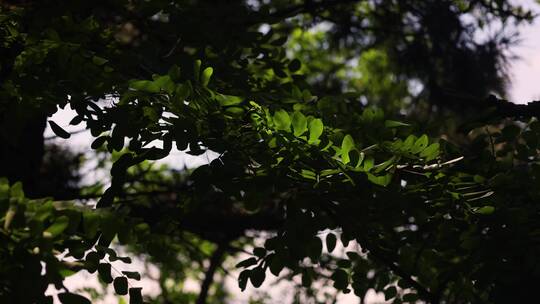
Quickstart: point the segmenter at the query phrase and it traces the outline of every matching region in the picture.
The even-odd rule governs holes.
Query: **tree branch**
[[[456,107],[456,106],[462,109],[468,109],[468,111],[477,111],[482,114],[478,115],[477,121],[481,122],[488,121],[494,118],[523,118],[540,117],[540,100],[529,102],[525,104],[516,104],[507,100],[498,98],[494,95],[490,95],[485,99],[458,93],[450,90],[439,89],[434,92],[434,98],[440,106],[449,108]]]
[[[202,283],[200,292],[196,302],[196,304],[206,304],[206,300],[208,296],[208,292],[211,285],[213,281],[215,272],[221,263],[225,252],[225,248],[222,244],[218,244],[218,246],[212,255],[210,259],[210,264],[206,272],[205,277]]]

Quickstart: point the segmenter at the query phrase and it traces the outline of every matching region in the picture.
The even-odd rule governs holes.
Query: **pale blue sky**
[[[537,18],[535,22],[529,25],[523,26],[518,29],[521,37],[521,44],[513,48],[513,53],[521,58],[511,62],[510,70],[511,78],[511,84],[509,92],[509,97],[512,102],[517,103],[526,103],[533,100],[540,100],[540,18]],[[513,2],[522,4],[527,7],[534,7],[534,11],[540,14],[539,6],[532,0],[522,0]]]

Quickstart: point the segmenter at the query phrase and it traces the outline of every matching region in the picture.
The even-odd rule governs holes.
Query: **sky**
[[[518,56],[517,60],[512,61],[510,66],[511,84],[509,90],[509,100],[515,103],[526,103],[535,100],[540,100],[540,18],[537,18],[535,22],[529,25],[520,27],[519,31],[521,38],[521,43],[512,49],[512,54]],[[534,1],[530,0],[514,1],[514,2],[522,4],[527,7],[533,7]],[[535,9],[536,12],[540,13],[540,9]]]
[[[540,100],[540,17],[534,23],[520,27],[519,31],[521,39],[520,45],[513,47],[510,54],[518,57],[510,62],[509,71],[511,83],[508,89],[508,100],[515,103],[525,103],[535,100]],[[192,156],[179,151],[173,151],[171,155],[163,161],[176,168],[189,167],[196,167],[202,164],[207,163],[217,156],[211,152],[198,157]],[[70,132],[79,130],[83,127],[70,126],[69,121],[75,116],[74,111],[67,108],[56,113],[51,119]],[[99,287],[95,275],[83,274],[78,274],[68,280],[67,285],[74,288],[90,285],[94,287]],[[73,135],[68,142],[75,150],[82,151],[88,150],[92,139],[88,133],[84,132]],[[228,288],[237,296],[238,303],[246,303],[247,295],[240,292],[233,277],[227,281]],[[153,281],[147,280],[140,284],[144,287],[143,293],[147,292],[154,293],[159,292],[159,288]],[[384,303],[384,295],[370,292],[367,303]],[[261,288],[268,290],[274,288],[271,293],[279,298],[280,293],[284,292],[285,287],[270,287],[267,281]],[[341,304],[358,303],[356,298],[351,295],[343,295],[337,303]],[[138,260],[132,265],[116,265],[123,270],[136,270],[142,268],[142,263]],[[534,0],[517,0],[513,3],[518,3],[528,7],[533,7]],[[102,303],[118,303],[115,297],[110,296]],[[45,137],[53,137],[52,131],[48,128],[45,133]],[[248,294],[256,292],[252,289],[248,289]],[[197,289],[196,283],[192,288]],[[86,181],[91,183],[91,178]],[[540,13],[540,9],[535,10]]]

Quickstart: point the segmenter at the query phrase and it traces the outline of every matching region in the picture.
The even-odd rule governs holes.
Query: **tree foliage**
[[[540,225],[537,184],[540,179],[538,102],[517,106],[487,93],[505,94],[504,49],[514,43],[504,30],[506,24],[532,21],[532,13],[505,1],[119,1],[97,2],[3,1],[0,16],[0,115],[1,119],[0,220],[0,299],[4,303],[51,303],[54,299],[44,291],[54,285],[61,303],[89,303],[84,294],[69,290],[63,283],[68,276],[84,270],[96,274],[104,285],[111,285],[117,295],[129,295],[130,303],[225,302],[230,293],[214,282],[236,267],[240,289],[259,287],[272,276],[293,282],[297,302],[331,303],[337,293],[353,293],[362,299],[370,288],[381,292],[394,303],[505,303],[527,298],[540,278],[538,259]],[[44,143],[43,130],[47,124],[57,137],[69,140],[71,134],[48,117],[67,105],[77,113],[70,123],[88,129],[94,141],[90,145],[109,177],[85,187],[80,181],[80,157]],[[113,268],[111,261],[130,263],[135,256],[159,266],[161,295],[148,297],[137,283],[142,274]],[[157,163],[178,150],[196,156],[212,151],[216,158],[194,169],[177,170]],[[179,287],[192,278],[201,281],[198,294],[169,286],[170,279]],[[504,26],[494,35],[479,41],[476,34],[497,21]],[[231,268],[223,261],[244,251],[250,254]],[[321,284],[334,287],[330,295],[317,290]]]

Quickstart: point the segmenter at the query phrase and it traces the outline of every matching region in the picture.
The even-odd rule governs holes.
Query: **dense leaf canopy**
[[[220,282],[232,274],[242,290],[269,281],[289,281],[294,303],[333,303],[341,292],[363,299],[370,288],[383,293],[390,303],[508,303],[528,300],[540,276],[540,168],[539,164],[540,102],[517,106],[503,99],[508,81],[506,50],[517,41],[507,28],[533,20],[533,13],[506,1],[479,0],[439,0],[173,1],[0,1],[0,303],[52,303],[49,286],[61,303],[91,303],[86,297],[100,298],[99,293],[70,289],[63,281],[77,272],[96,273],[100,281],[133,303],[223,303],[235,297]],[[84,157],[57,143],[69,143],[71,134],[50,117],[60,109],[71,108],[75,113],[71,123],[92,134],[91,152]],[[111,262],[130,263],[134,258],[159,267],[160,295],[148,295],[138,282],[149,273],[123,270]],[[211,153],[216,156],[200,167],[177,169],[169,158],[179,151],[196,156]],[[47,125],[56,135],[54,144],[42,135]],[[190,280],[200,284],[197,293],[182,288]],[[106,172],[105,178],[84,182],[94,172]],[[272,300],[254,296],[252,303],[265,303]]]

